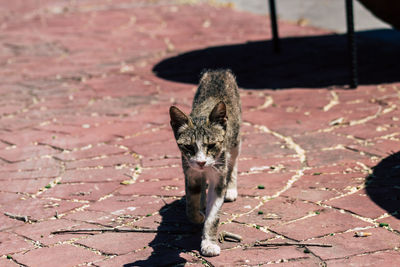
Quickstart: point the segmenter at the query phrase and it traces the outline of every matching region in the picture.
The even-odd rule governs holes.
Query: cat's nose
[[[204,165],[207,163],[204,161],[199,161],[197,162],[196,162],[201,168],[205,166]]]

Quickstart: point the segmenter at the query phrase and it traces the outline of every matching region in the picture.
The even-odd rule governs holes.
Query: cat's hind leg
[[[227,184],[227,188],[225,196],[225,201],[227,202],[231,202],[236,200],[238,195],[237,188],[237,174],[238,170],[237,165],[238,157],[240,149],[240,142],[239,144],[230,150],[230,160],[228,165]]]

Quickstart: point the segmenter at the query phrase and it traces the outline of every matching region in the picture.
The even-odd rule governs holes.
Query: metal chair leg
[[[273,43],[274,51],[277,53],[281,52],[280,51],[280,41],[278,32],[278,28],[276,11],[275,0],[269,0],[270,15],[271,23],[271,27],[273,39]]]
[[[357,88],[358,84],[357,55],[357,47],[355,38],[354,23],[353,0],[345,0],[346,9],[347,32],[349,55],[350,53],[349,60],[350,80],[349,84],[351,88]],[[280,53],[280,41],[278,32],[278,28],[276,11],[275,0],[269,0],[270,15],[273,40],[273,46],[276,53]]]
[[[353,0],[345,0],[346,8],[347,31],[348,45],[348,47],[350,55],[349,61],[350,77],[350,88],[357,88],[358,84],[357,55],[357,47],[355,37],[354,25],[353,4]]]

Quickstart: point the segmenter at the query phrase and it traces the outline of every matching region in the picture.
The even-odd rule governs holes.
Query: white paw
[[[201,254],[205,256],[218,256],[220,253],[220,248],[217,244],[210,242],[212,241],[206,240],[202,240],[201,245]]]
[[[236,200],[238,195],[237,190],[236,188],[232,189],[227,189],[225,196],[225,201],[230,202],[232,202]]]

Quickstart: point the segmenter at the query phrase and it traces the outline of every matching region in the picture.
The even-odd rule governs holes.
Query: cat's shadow
[[[183,266],[187,261],[187,254],[184,252],[195,251],[199,251],[200,249],[202,226],[193,224],[188,221],[185,211],[185,198],[177,200],[165,205],[160,209],[159,213],[162,219],[157,229],[158,231],[154,239],[149,244],[149,248],[145,249],[152,249],[151,255],[146,259],[141,259],[131,263],[124,264],[123,267],[140,266]]]
[[[346,35],[334,34],[329,35],[285,37],[281,39],[282,49],[280,54],[273,53],[272,41],[258,41],[210,47],[199,50],[195,50],[162,60],[153,67],[153,71],[158,77],[168,80],[185,83],[197,84],[201,72],[205,69],[228,68],[236,74],[239,87],[243,89],[278,89],[301,88],[317,88],[333,86],[347,86],[349,82],[349,61]],[[359,80],[360,85],[388,83],[400,81],[398,60],[400,56],[400,32],[395,30],[371,30],[357,33]]]
[[[376,165],[373,169],[373,173],[367,178],[366,185],[366,190],[368,195],[375,203],[398,219],[400,219],[400,151],[385,158]]]

